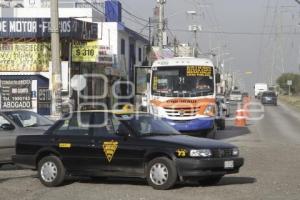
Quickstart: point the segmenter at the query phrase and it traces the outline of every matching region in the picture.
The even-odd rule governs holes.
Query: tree
[[[280,87],[282,89],[286,92],[288,92],[288,88],[287,82],[288,80],[292,80],[293,83],[291,87],[291,92],[295,94],[300,94],[300,74],[290,73],[284,73],[277,79],[277,83]]]

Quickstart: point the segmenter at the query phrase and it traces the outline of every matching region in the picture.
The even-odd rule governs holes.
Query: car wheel
[[[226,126],[226,124],[225,119],[222,119],[220,125],[220,130],[225,130]]]
[[[42,184],[48,187],[55,187],[61,185],[63,182],[64,181],[66,172],[62,162],[58,157],[54,156],[48,156],[41,159],[38,164],[38,175],[40,180]]]
[[[210,186],[215,185],[219,183],[223,176],[224,175],[221,175],[217,176],[212,176],[206,177],[203,179],[199,180],[199,184],[203,186]]]
[[[207,138],[211,139],[215,139],[216,137],[217,129],[217,125],[215,121],[213,127],[213,128],[207,132],[206,137]]]
[[[166,190],[172,188],[175,184],[177,180],[177,171],[173,161],[165,157],[159,157],[150,161],[147,168],[147,181],[149,185],[158,190]]]

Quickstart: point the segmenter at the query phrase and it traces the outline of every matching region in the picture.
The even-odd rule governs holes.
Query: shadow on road
[[[219,183],[214,185],[202,185],[200,184],[196,181],[190,181],[192,182],[178,184],[175,188],[179,188],[190,187],[216,187],[232,185],[252,184],[257,181],[256,178],[248,177],[223,177]]]
[[[12,164],[4,164],[1,168],[0,166],[0,171],[6,171],[17,170],[21,170],[23,169]]]
[[[72,178],[67,181],[66,181],[64,185],[68,185],[72,184],[76,182],[87,184],[98,184],[119,185],[123,185],[142,186],[148,186],[147,182],[143,179],[133,178],[97,178],[93,179],[87,178],[76,178],[72,179]],[[178,189],[188,187],[214,187],[230,185],[231,185],[252,184],[256,182],[256,178],[248,177],[225,177],[221,179],[221,180],[218,184],[210,186],[202,186],[196,181],[190,181],[177,184],[173,189]]]
[[[225,177],[221,179],[221,180],[217,186],[234,185],[247,184],[251,184],[256,182],[257,181],[256,178],[250,177]]]
[[[226,126],[226,129],[222,131],[217,131],[217,133],[215,139],[220,140],[225,139],[232,138],[245,135],[252,133],[251,132],[248,127],[242,127],[230,126]]]

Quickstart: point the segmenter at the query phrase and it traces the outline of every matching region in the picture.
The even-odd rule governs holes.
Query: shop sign
[[[98,45],[98,41],[93,41],[89,42],[77,42],[72,44],[72,62],[90,62],[102,64],[108,66],[112,66],[113,62],[113,56],[109,47],[107,46]]]
[[[31,89],[32,85],[32,81],[30,80],[0,80],[1,90],[1,109],[32,109],[32,93]]]
[[[0,43],[0,72],[49,72],[49,63],[51,56],[50,44],[45,42],[38,43],[32,42],[20,42],[16,43]]]
[[[42,38],[47,39],[45,38],[50,38],[50,26],[51,28],[50,18],[0,18],[0,38]],[[59,18],[59,29],[61,37],[66,37],[81,40],[93,40],[97,39],[98,31],[98,26],[96,23],[92,23],[78,20],[70,18]]]
[[[98,57],[99,53],[97,41],[93,41],[89,42],[77,42],[72,44],[72,62],[97,62]]]

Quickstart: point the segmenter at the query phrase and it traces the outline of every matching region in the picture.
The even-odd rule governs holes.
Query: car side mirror
[[[5,123],[1,125],[0,128],[4,130],[11,131],[9,130],[14,130],[15,128],[12,124],[6,123]]]
[[[147,78],[146,76],[147,82],[148,83],[149,83],[151,78],[150,75],[150,73],[147,73]]]
[[[124,125],[120,125],[117,131],[117,135],[125,138],[129,137],[130,133],[129,129]]]

